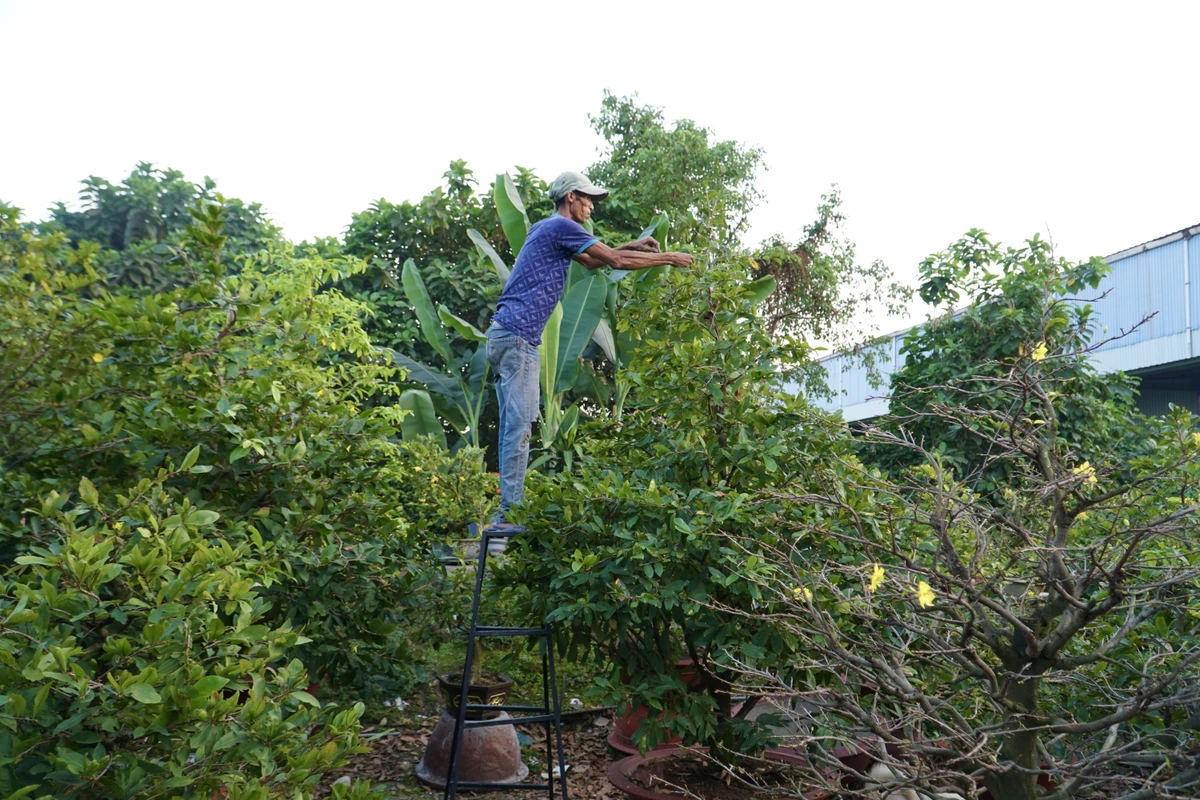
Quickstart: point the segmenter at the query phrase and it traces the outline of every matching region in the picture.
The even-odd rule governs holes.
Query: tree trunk
[[[1037,731],[1025,730],[1026,719],[1023,713],[1010,712],[1006,721],[1018,729],[1004,737],[1000,751],[1001,758],[1021,768],[988,775],[983,782],[994,797],[1006,800],[1034,800],[1037,795],[1037,776],[1031,772],[1024,771],[1037,769],[1040,764],[1037,747],[1038,735]],[[1014,680],[1005,691],[1005,698],[1021,709],[1031,714],[1035,711],[1040,678],[1033,677],[1022,680]]]

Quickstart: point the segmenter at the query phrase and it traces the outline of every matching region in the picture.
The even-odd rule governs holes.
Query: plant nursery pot
[[[645,706],[636,706],[630,708],[623,714],[616,717],[613,729],[606,738],[611,747],[619,751],[631,755],[640,753],[638,747],[633,744],[633,737],[645,721],[649,714],[649,709]],[[700,676],[692,659],[686,658],[675,662],[676,671],[685,685],[690,687],[698,685]],[[677,737],[672,737],[667,741],[661,744],[655,749],[674,748],[682,741]],[[622,683],[628,685],[631,677],[623,674],[621,678]]]
[[[668,750],[655,750],[642,755],[632,755],[618,761],[610,763],[606,769],[606,776],[610,783],[628,797],[638,800],[678,800],[686,795],[674,794],[654,790],[634,781],[631,777],[644,765],[653,769],[661,765],[662,771],[669,775],[670,771],[669,760],[689,751],[676,748]],[[765,754],[767,759],[785,764],[805,764],[805,759],[794,754],[783,752],[769,751]],[[791,798],[780,798],[780,800],[826,800],[832,796],[822,789]]]
[[[468,686],[467,704],[481,704],[495,706],[504,705],[515,681],[505,674],[485,673],[478,684],[473,683]],[[446,711],[453,715],[457,711],[461,694],[462,673],[451,673],[437,676],[437,680],[440,691],[446,704]],[[467,711],[467,719],[495,718],[500,712]]]

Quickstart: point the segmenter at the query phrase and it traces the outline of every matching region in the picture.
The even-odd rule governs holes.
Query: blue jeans
[[[493,373],[499,408],[498,460],[500,483],[500,507],[494,522],[504,522],[511,508],[524,500],[524,481],[529,458],[529,446],[532,424],[538,416],[540,395],[538,346],[497,325],[492,325],[487,332],[486,354]]]

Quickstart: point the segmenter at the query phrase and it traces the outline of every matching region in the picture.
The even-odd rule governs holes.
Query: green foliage
[[[764,243],[754,254],[752,275],[775,276],[779,287],[760,308],[770,328],[821,341],[834,351],[850,350],[862,344],[866,330],[865,320],[901,313],[912,291],[893,281],[890,270],[880,260],[864,265],[857,262],[855,245],[845,234],[840,191],[835,186],[821,198],[814,221],[805,227],[798,242],[788,242],[783,236],[776,236]]]
[[[246,204],[236,199],[227,199],[215,192],[216,182],[206,177],[202,186],[186,180],[181,172],[141,162],[124,181],[116,185],[94,175],[85,180],[80,195],[82,209],[74,212],[59,202],[51,210],[51,227],[65,231],[76,246],[85,241],[96,242],[104,249],[97,255],[98,267],[110,287],[155,292],[192,279],[188,264],[179,251],[182,236],[191,219],[189,209],[199,204],[218,203],[223,209],[224,233],[228,238],[225,255],[258,250],[283,243],[280,230],[267,219],[259,203]]]
[[[220,257],[227,240],[221,231],[222,208],[212,203],[196,212],[183,249],[196,271],[196,281],[166,292],[138,297],[97,293],[93,248],[70,249],[61,233],[42,237],[19,225],[11,208],[0,225],[0,401],[0,550],[9,559],[34,547],[54,548],[58,535],[24,512],[51,490],[67,496],[85,475],[101,494],[122,490],[169,463],[189,465],[165,483],[166,492],[232,520],[250,520],[284,563],[285,575],[260,591],[270,604],[265,623],[278,627],[291,620],[311,641],[298,649],[308,668],[330,680],[353,682],[404,677],[410,659],[396,623],[416,600],[427,544],[411,537],[394,500],[394,483],[406,460],[394,440],[400,411],[394,406],[367,408],[363,402],[395,383],[397,370],[381,359],[357,321],[363,308],[325,286],[363,268],[360,262],[299,256],[285,248],[246,257],[239,275],[226,275]]]
[[[410,259],[405,262],[402,272],[403,290],[418,319],[420,334],[445,364],[445,369],[438,370],[399,353],[393,353],[394,362],[406,370],[409,379],[429,392],[409,390],[402,397],[418,414],[414,421],[403,428],[406,438],[434,433],[435,420],[430,419],[430,413],[434,407],[460,435],[461,441],[473,447],[479,447],[483,416],[487,405],[489,364],[486,353],[486,337],[482,332],[441,305],[436,307],[414,262]],[[452,331],[475,345],[474,349],[463,354],[462,359],[457,359],[448,334]]]
[[[943,458],[948,466],[980,491],[989,491],[1002,483],[1006,465],[991,458],[979,431],[995,432],[995,421],[985,418],[985,410],[1002,419],[1016,413],[1039,418],[1034,409],[1021,410],[1030,400],[994,391],[998,382],[1036,351],[1056,367],[1047,389],[1062,398],[1056,405],[1057,436],[1085,460],[1093,459],[1119,442],[1136,449],[1136,435],[1128,426],[1135,417],[1135,380],[1121,373],[1100,376],[1080,354],[1088,349],[1095,334],[1091,306],[1066,299],[1097,287],[1109,268],[1098,258],[1074,264],[1055,257],[1049,243],[1035,236],[1022,247],[1001,249],[980,230],[973,230],[947,250],[928,257],[922,264],[920,293],[925,302],[948,305],[944,315],[912,330],[903,343],[904,366],[892,376],[892,410],[888,430],[904,430]],[[913,454],[892,450],[876,459],[882,467],[915,463]],[[965,427],[959,419],[948,419],[949,410],[963,405],[976,410],[978,418]],[[965,297],[971,303],[955,314],[948,306]]]
[[[391,203],[382,199],[355,216],[345,234],[345,253],[368,261],[368,270],[341,284],[345,293],[366,304],[373,313],[365,326],[373,341],[419,361],[429,362],[436,353],[418,331],[418,321],[402,289],[401,266],[411,259],[422,276],[433,305],[446,307],[471,325],[484,330],[497,301],[502,285],[489,259],[478,251],[469,230],[510,264],[513,256],[500,229],[490,192],[477,193],[473,173],[462,160],[453,162],[444,177],[446,182],[417,202]],[[537,221],[553,212],[544,183],[522,168],[513,182],[517,195]],[[471,347],[469,342],[455,341],[455,359],[461,359]]]
[[[437,440],[427,438],[404,441],[399,447],[403,460],[403,474],[396,476],[396,498],[402,514],[423,540],[434,541],[466,537],[469,523],[487,523],[498,504],[498,479],[495,473],[484,473],[482,454],[477,448],[463,447],[449,454]]]
[[[745,720],[753,702],[738,716],[731,715],[731,696],[740,692],[733,666],[740,663],[767,669],[794,657],[794,642],[766,623],[749,624],[732,611],[771,601],[741,575],[756,558],[731,545],[726,536],[737,532],[772,541],[776,515],[793,512],[771,494],[804,483],[818,461],[836,443],[810,436],[811,415],[800,399],[775,391],[808,358],[809,348],[797,341],[771,336],[753,310],[757,292],[739,279],[749,267],[744,259],[707,270],[672,270],[658,288],[635,296],[617,329],[639,326],[642,340],[631,359],[626,379],[638,387],[637,402],[619,419],[602,417],[584,429],[585,458],[576,474],[538,481],[530,487],[529,534],[513,541],[517,553],[497,574],[501,585],[511,587],[529,618],[548,617],[570,656],[595,658],[600,671],[594,691],[601,702],[644,703],[654,711],[641,744],[652,745],[672,733],[730,756],[760,750],[770,738],[767,728]],[[701,677],[699,690],[688,694],[672,664],[682,655],[696,659]]]
[[[322,705],[306,691],[309,681],[302,664],[287,655],[306,640],[290,625],[269,622],[270,604],[262,592],[283,578],[277,548],[245,521],[232,522],[166,488],[189,473],[188,460],[176,467],[169,464],[123,492],[100,491],[85,477],[75,493],[50,491],[39,504],[22,512],[37,523],[40,541],[0,581],[0,688],[0,793],[6,796],[23,788],[33,797],[62,799],[152,797],[208,798],[223,790],[232,798],[309,796],[323,776],[357,751],[359,706],[345,711]],[[360,785],[358,796],[372,796]]]
[[[592,118],[592,126],[608,143],[599,161],[588,169],[589,178],[613,192],[596,210],[597,228],[606,236],[633,238],[647,219],[664,212],[673,220],[675,240],[702,248],[714,245],[735,246],[746,227],[748,214],[761,197],[755,185],[757,172],[762,166],[762,151],[733,141],[715,141],[712,132],[690,120],[680,120],[668,129],[661,109],[637,104],[635,96],[617,97],[606,91],[599,114]]]

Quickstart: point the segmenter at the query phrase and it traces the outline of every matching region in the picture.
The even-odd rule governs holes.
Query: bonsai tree
[[[1094,327],[1085,300],[1071,295],[1096,289],[1106,269],[1101,262],[1064,263],[1039,239],[1003,252],[976,232],[924,265],[922,294],[936,300],[975,295],[965,313],[915,332],[907,347],[914,370],[892,385],[902,416],[865,430],[867,453],[893,469],[891,477],[848,458],[840,462],[846,481],[819,492],[793,490],[823,521],[815,526],[780,519],[798,538],[768,542],[733,536],[730,543],[760,560],[746,575],[768,601],[745,616],[749,625],[779,625],[802,657],[777,676],[777,686],[805,695],[813,780],[822,780],[821,737],[853,739],[887,764],[896,787],[974,795],[983,787],[1004,800],[1075,797],[1106,785],[1106,796],[1134,798],[1194,796],[1200,784],[1196,729],[1200,724],[1200,619],[1195,600],[1200,583],[1196,512],[1200,509],[1200,440],[1195,417],[1181,409],[1158,421],[1139,417],[1130,408],[1125,377],[1101,378],[1087,362]],[[989,356],[964,365],[957,351],[986,344]],[[854,555],[848,560],[827,557],[835,543]],[[826,542],[820,551],[803,547],[805,536]],[[793,681],[799,669],[812,676],[808,688]]]
[[[754,308],[774,287],[773,277],[745,283],[750,266],[745,258],[724,260],[708,269],[672,270],[653,291],[636,293],[617,322],[618,334],[635,327],[641,340],[622,377],[637,387],[620,418],[601,416],[586,424],[585,455],[577,475],[541,479],[532,489],[527,534],[512,541],[515,554],[496,572],[498,584],[511,590],[530,618],[547,617],[568,656],[596,659],[595,700],[648,706],[652,715],[634,743],[649,747],[677,734],[688,744],[705,744],[724,763],[761,751],[771,741],[768,727],[750,719],[760,682],[743,680],[747,669],[769,671],[794,659],[797,639],[764,616],[751,620],[738,614],[780,603],[742,575],[756,557],[731,546],[728,536],[747,533],[767,544],[776,538],[776,516],[794,512],[780,494],[806,484],[806,474],[833,449],[850,458],[849,439],[809,436],[813,416],[804,401],[776,389],[797,378],[811,351],[799,340],[771,337]],[[680,656],[693,659],[698,679],[689,690],[673,665]],[[734,698],[752,695],[734,714]]]

